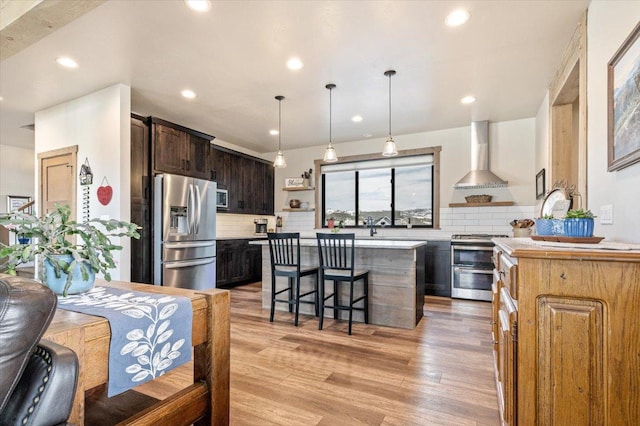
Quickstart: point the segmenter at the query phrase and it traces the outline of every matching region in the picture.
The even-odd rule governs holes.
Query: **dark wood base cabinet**
[[[580,250],[522,244],[508,239],[497,239],[494,250],[493,325],[494,355],[498,396],[503,425],[636,425],[640,417],[640,299],[640,253],[631,251]]]
[[[451,297],[451,241],[445,241],[429,240],[425,248],[425,294],[430,295],[446,297]]]
[[[217,240],[216,257],[216,288],[232,287],[239,284],[251,282],[260,281],[262,276],[262,262],[261,247],[249,244],[252,239],[231,239],[227,240]]]

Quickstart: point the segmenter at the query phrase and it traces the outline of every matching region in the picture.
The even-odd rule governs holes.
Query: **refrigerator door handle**
[[[195,228],[194,232],[195,234],[199,233],[199,229],[201,214],[201,199],[200,190],[198,185],[195,185],[195,190],[197,209],[197,216],[195,222],[194,228]]]
[[[193,184],[189,184],[188,195],[188,213],[187,217],[188,225],[188,233],[193,235],[194,229],[194,212],[195,206],[193,188]]]
[[[215,262],[215,258],[209,258],[205,259],[188,261],[184,261],[166,262],[163,266],[167,269],[176,269],[189,267],[205,265],[210,263]]]
[[[203,242],[184,242],[168,243],[164,243],[165,249],[178,249],[193,248],[208,247],[215,246],[215,241],[207,241]]]

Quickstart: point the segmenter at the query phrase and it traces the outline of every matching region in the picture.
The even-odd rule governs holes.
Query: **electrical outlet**
[[[613,206],[614,205],[611,204],[607,205],[601,206],[600,211],[600,224],[613,224]]]

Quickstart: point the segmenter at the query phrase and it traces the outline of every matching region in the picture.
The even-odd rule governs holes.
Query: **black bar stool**
[[[315,315],[318,316],[319,303],[318,298],[318,267],[308,266],[301,266],[300,261],[300,233],[268,233],[270,252],[272,282],[271,289],[271,301],[270,322],[273,322],[276,302],[285,303],[289,304],[289,313],[295,308],[295,314],[294,325],[298,326],[299,306],[300,303],[315,304]],[[300,294],[300,281],[301,277],[315,275],[313,290]],[[281,290],[276,291],[276,276],[288,277],[288,287]],[[288,298],[282,300],[276,297],[284,292],[288,292]],[[315,294],[313,300],[300,300],[301,298]]]
[[[364,321],[367,325],[369,319],[368,296],[368,270],[356,270],[354,265],[355,253],[354,243],[356,234],[327,234],[317,233],[320,268],[320,280],[319,293],[320,297],[319,330],[323,328],[324,308],[333,309],[335,319],[338,319],[338,310],[345,310],[349,311],[348,334],[352,335],[352,319],[354,310],[364,311]],[[342,304],[339,297],[340,293],[339,283],[349,283],[349,299],[348,304]],[[363,279],[363,293],[360,297],[354,298],[354,283]],[[333,280],[333,293],[325,295],[325,280]],[[360,301],[364,301],[362,307],[353,306]],[[333,297],[333,306],[325,302]]]

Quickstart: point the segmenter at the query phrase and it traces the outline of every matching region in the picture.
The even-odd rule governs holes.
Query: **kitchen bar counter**
[[[415,241],[364,239],[356,239],[356,265],[358,269],[369,269],[369,317],[372,324],[409,329],[413,329],[423,316],[424,284],[424,253],[426,241]],[[268,241],[254,241],[249,244],[262,245],[262,309],[270,309],[271,289],[271,271]],[[300,240],[302,265],[318,265],[317,239],[303,238]],[[311,278],[305,277],[301,282],[301,292],[305,292],[312,284]],[[313,314],[312,305],[300,305],[300,313]],[[354,321],[363,322],[363,313],[354,311]],[[276,304],[276,309],[284,311],[288,309],[284,304]],[[333,317],[333,310],[325,310],[325,316]],[[346,318],[347,312],[339,313]]]

